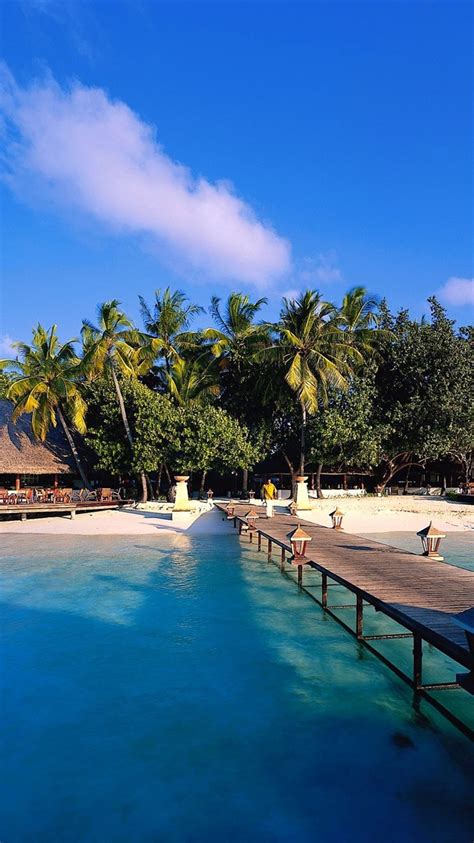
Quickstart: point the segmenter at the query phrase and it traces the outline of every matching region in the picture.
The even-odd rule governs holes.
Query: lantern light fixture
[[[297,527],[287,535],[290,541],[292,552],[291,563],[300,566],[307,563],[308,561],[305,554],[307,545],[312,539],[312,537],[304,531],[298,522]]]
[[[432,525],[432,520],[429,525],[423,529],[417,532],[417,534],[421,539],[423,550],[423,556],[440,561],[443,561],[443,557],[438,552],[441,540],[447,536]]]
[[[338,530],[342,530],[342,521],[345,514],[337,507],[333,512],[329,513],[332,520],[332,529]]]

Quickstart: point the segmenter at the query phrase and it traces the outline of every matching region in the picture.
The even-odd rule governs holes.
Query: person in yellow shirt
[[[268,478],[262,488],[262,496],[264,501],[272,500],[276,499],[277,494],[277,490],[275,486],[272,482],[271,478]]]

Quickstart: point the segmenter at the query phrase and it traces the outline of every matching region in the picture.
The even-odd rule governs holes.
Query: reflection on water
[[[151,538],[48,538],[48,546],[39,546],[37,537],[6,537],[0,552],[3,686],[1,718],[4,770],[2,839],[10,842],[127,843],[135,841],[328,841],[435,841],[470,840],[474,819],[470,788],[474,765],[468,742],[430,708],[415,713],[407,687],[320,610],[248,544],[239,545],[235,534],[218,537],[160,536],[156,548]],[[403,660],[410,647],[408,642],[394,642]],[[368,613],[367,623],[377,628],[382,619]]]

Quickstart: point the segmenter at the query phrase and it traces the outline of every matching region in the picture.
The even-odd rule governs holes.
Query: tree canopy
[[[140,476],[144,498],[150,472],[200,472],[202,484],[208,471],[241,471],[246,472],[264,457],[281,452],[293,475],[324,467],[373,470],[382,486],[408,466],[446,457],[457,462],[466,480],[471,477],[474,433],[472,327],[458,328],[435,298],[429,299],[430,315],[416,320],[405,309],[395,314],[360,286],[346,292],[339,306],[324,299],[317,290],[308,290],[295,299],[284,299],[279,320],[272,324],[259,319],[266,299],[251,300],[247,294],[232,292],[224,302],[214,295],[208,312],[214,324],[206,325],[205,310],[189,301],[182,291],[156,290],[152,306],[139,297],[144,330],[137,328],[115,299],[98,306],[97,325],[84,318],[81,349],[76,340],[60,343],[55,326],[34,328],[31,344],[17,343],[17,359],[1,362],[0,393],[15,402],[15,416],[31,412],[34,435],[44,439],[50,425],[61,422],[86,483],[73,434],[83,433],[91,450],[90,469]],[[205,324],[191,330],[191,323],[199,317]]]

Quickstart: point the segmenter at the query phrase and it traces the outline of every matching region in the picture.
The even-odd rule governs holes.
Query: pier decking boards
[[[363,636],[363,605],[365,601],[401,625],[414,636],[414,673],[412,683],[417,690],[451,687],[456,683],[442,683],[423,687],[421,675],[421,647],[424,640],[464,667],[474,671],[473,661],[463,629],[454,622],[454,616],[474,606],[474,576],[473,572],[347,533],[316,525],[299,517],[278,513],[268,520],[262,507],[262,515],[255,521],[257,534],[269,542],[268,554],[272,551],[274,545],[290,554],[291,550],[288,534],[298,523],[312,537],[305,554],[311,563],[303,571],[310,567],[321,573],[323,592],[328,579],[346,587],[356,595],[357,618],[354,633],[364,643],[383,636]],[[245,515],[249,509],[249,504],[237,504],[234,509],[235,523],[246,523]],[[322,592],[322,608],[332,609]],[[217,504],[219,509],[226,513],[226,504]],[[395,666],[391,665],[403,678],[408,679]]]

